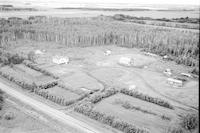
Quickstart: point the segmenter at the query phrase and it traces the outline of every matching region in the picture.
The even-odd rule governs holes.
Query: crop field
[[[38,72],[34,70],[29,68],[22,64],[18,65],[17,65],[13,67],[6,66],[1,68],[0,70],[5,73],[11,75],[15,78],[21,81],[24,81],[30,84],[34,83],[39,85],[46,84],[50,82],[53,82],[54,80],[54,79],[48,76],[43,75],[43,74]]]
[[[115,95],[110,97],[106,99],[95,105],[94,110],[96,110],[105,113],[109,115],[113,115],[120,119],[121,119],[130,123],[132,123],[141,127],[144,127],[149,129],[153,132],[162,132],[166,129],[167,129],[168,124],[172,123],[173,119],[177,117],[174,112],[174,110],[164,108],[154,104],[139,100],[140,99],[130,97],[123,94],[117,94]],[[127,102],[134,106],[153,113],[157,114],[157,115],[141,112],[140,110],[132,109],[127,109],[120,105],[120,101],[123,102]],[[170,120],[166,120],[161,117],[163,115],[164,115],[170,118]]]
[[[140,133],[194,133],[198,130],[199,126],[189,127],[192,125],[182,125],[182,120],[186,114],[196,114],[199,110],[199,81],[199,32],[188,29],[159,27],[155,27],[143,24],[138,24],[120,21],[116,20],[111,17],[102,16],[87,18],[59,18],[38,16],[33,18],[33,16],[26,20],[14,18],[8,21],[2,20],[0,32],[0,50],[1,76],[18,85],[31,91],[30,95],[38,95],[46,99],[55,103],[70,115],[70,113],[79,113],[80,116],[84,115],[86,123],[92,119],[101,124],[109,126],[123,132],[128,133],[136,132]],[[121,62],[122,57],[125,62]],[[173,83],[169,82],[171,79]],[[176,23],[179,23],[177,19]]]

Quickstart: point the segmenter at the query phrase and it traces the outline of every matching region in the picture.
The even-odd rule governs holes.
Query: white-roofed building
[[[134,65],[134,60],[132,58],[128,57],[121,57],[119,60],[119,64],[127,66],[131,66]]]
[[[69,58],[68,57],[60,56],[54,56],[52,60],[54,62],[52,63],[61,64],[68,64],[69,60]]]
[[[172,78],[168,78],[167,81],[167,83],[175,87],[182,87],[183,85],[183,81]]]

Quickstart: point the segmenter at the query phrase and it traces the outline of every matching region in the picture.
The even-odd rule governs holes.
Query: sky
[[[29,2],[33,3],[37,2],[42,3],[40,2],[48,3],[46,2],[61,3],[106,3],[104,4],[109,3],[126,3],[143,4],[168,4],[185,5],[200,5],[200,0],[0,0],[0,2],[1,4],[1,1],[5,1],[9,2],[7,1],[14,2]]]
[[[193,5],[198,7],[199,9],[200,4],[200,0],[0,0],[0,5],[3,4],[11,4],[16,7],[16,6],[21,7],[25,7],[23,6],[30,7],[42,7],[40,8],[51,7],[55,8],[58,7],[75,7],[102,8],[139,8],[158,9],[162,9],[177,8],[192,9],[197,7],[192,7]]]
[[[91,3],[128,3],[143,4],[174,4],[179,5],[177,4],[186,5],[199,5],[200,1],[199,3],[200,0],[71,0],[74,2],[80,2],[84,3],[84,2],[88,3],[86,2]],[[56,0],[59,1],[71,1],[69,0]]]

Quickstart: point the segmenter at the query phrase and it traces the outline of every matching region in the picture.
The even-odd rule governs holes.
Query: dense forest
[[[51,41],[59,43],[67,46],[68,47],[84,47],[91,46],[110,45],[114,45],[131,48],[135,47],[137,48],[141,48],[145,50],[162,56],[166,55],[170,56],[173,60],[179,64],[183,64],[194,68],[193,74],[199,74],[199,32],[195,32],[190,30],[181,30],[159,27],[152,27],[145,25],[138,25],[138,24],[122,22],[114,20],[109,17],[99,16],[101,17],[87,18],[48,18],[41,16],[37,16],[35,17],[31,17],[27,20],[19,19],[1,19],[0,27],[0,47],[5,48],[9,45],[9,41],[20,39],[28,39],[36,41]]]

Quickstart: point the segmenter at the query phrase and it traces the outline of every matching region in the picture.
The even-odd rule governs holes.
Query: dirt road
[[[6,93],[25,103],[29,105],[35,109],[42,112],[55,119],[63,123],[68,125],[73,128],[76,129],[82,133],[100,133],[100,132],[86,124],[68,115],[67,115],[60,111],[50,107],[47,105],[40,102],[25,95],[15,90],[15,89],[8,86],[0,82],[0,89]]]

